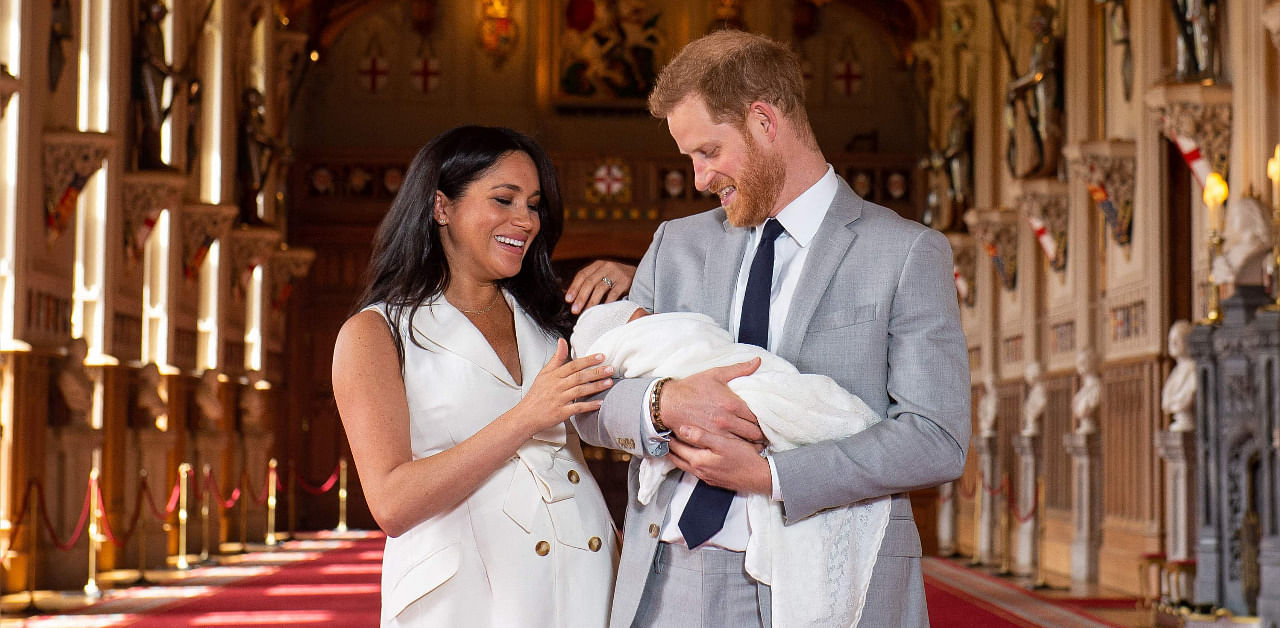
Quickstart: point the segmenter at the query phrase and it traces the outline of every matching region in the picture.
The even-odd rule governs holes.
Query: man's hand
[[[675,431],[677,438],[670,441],[670,449],[667,457],[680,469],[696,476],[709,484],[726,488],[742,493],[753,493],[771,496],[773,490],[772,477],[768,461],[759,455],[763,446],[731,436],[721,436],[696,427],[686,426]]]
[[[565,301],[572,304],[571,311],[575,314],[579,314],[586,309],[597,304],[616,301],[629,292],[637,267],[611,261],[596,260],[582,269],[576,274],[565,295]]]
[[[743,400],[734,393],[726,384],[733,379],[754,373],[760,364],[760,359],[756,358],[749,361],[727,366],[708,369],[685,378],[672,380],[663,387],[660,399],[660,418],[663,424],[676,431],[677,437],[681,438],[679,429],[687,426],[696,427],[703,431],[726,437],[732,437],[753,443],[764,443],[765,439],[754,414]]]

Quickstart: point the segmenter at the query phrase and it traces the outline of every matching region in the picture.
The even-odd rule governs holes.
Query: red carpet
[[[926,596],[931,627],[970,627],[993,628],[1016,627],[1039,627],[1040,624],[1025,621],[1012,614],[1005,612],[1001,608],[959,591],[930,578],[926,578],[925,585]]]
[[[291,549],[313,549],[321,552],[317,557],[289,564],[266,575],[247,578],[216,589],[209,595],[152,611],[137,621],[126,625],[141,628],[167,628],[190,626],[312,625],[331,627],[368,627],[377,625],[380,602],[379,586],[381,561],[384,539],[380,535],[367,538],[339,538],[291,543]]]

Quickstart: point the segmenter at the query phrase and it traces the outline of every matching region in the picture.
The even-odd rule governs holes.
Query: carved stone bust
[[[70,412],[72,424],[89,425],[93,402],[94,384],[84,364],[88,349],[85,338],[72,338],[65,347],[66,355],[56,376],[56,386]]]
[[[1029,361],[1026,366],[1025,373],[1025,380],[1029,387],[1023,406],[1023,426],[1021,434],[1025,436],[1034,436],[1039,434],[1039,423],[1047,402],[1047,395],[1041,379],[1042,373],[1040,364],[1035,361]]]
[[[1183,319],[1171,324],[1168,337],[1168,351],[1175,364],[1168,377],[1162,390],[1162,410],[1174,417],[1168,429],[1173,432],[1193,431],[1195,427],[1192,405],[1197,391],[1196,363],[1190,356],[1186,341],[1187,336],[1191,330],[1191,324]]]
[[[1096,356],[1093,350],[1089,348],[1084,348],[1077,353],[1076,362],[1076,370],[1081,379],[1081,386],[1074,396],[1072,402],[1072,412],[1076,423],[1075,434],[1091,434],[1096,432],[1095,414],[1100,404],[1101,392],[1101,383],[1097,371],[1097,363]]]

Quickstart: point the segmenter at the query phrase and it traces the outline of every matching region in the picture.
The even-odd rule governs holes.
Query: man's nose
[[[694,178],[695,188],[699,191],[707,191],[711,178],[712,180],[711,170],[701,163],[695,160],[693,164],[695,179]]]

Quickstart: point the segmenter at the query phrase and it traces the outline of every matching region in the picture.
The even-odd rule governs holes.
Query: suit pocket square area
[[[872,321],[876,319],[876,307],[874,303],[867,303],[849,307],[841,308],[820,312],[814,316],[810,323],[808,331],[813,332],[828,331],[861,324]]]

